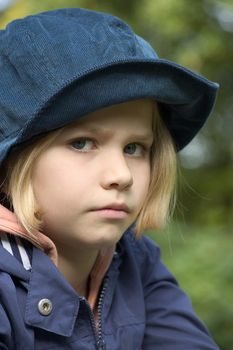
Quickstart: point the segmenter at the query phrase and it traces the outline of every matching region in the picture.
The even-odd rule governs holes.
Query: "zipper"
[[[106,350],[106,344],[103,338],[102,331],[102,317],[103,301],[104,299],[107,286],[107,280],[109,280],[105,277],[102,289],[99,297],[97,310],[98,322],[98,333],[97,331],[93,312],[88,302],[85,297],[80,297],[81,301],[83,301],[85,304],[87,308],[91,323],[91,325],[93,332],[96,344],[96,346],[97,350]]]
[[[97,345],[99,350],[106,350],[106,344],[103,338],[102,333],[102,317],[103,301],[105,296],[107,285],[108,279],[106,276],[103,283],[103,286],[99,297],[97,310],[98,320],[98,340]]]

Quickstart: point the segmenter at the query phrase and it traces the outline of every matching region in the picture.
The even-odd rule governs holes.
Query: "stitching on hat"
[[[35,45],[36,39],[34,33],[31,31],[30,33],[28,30],[25,23],[23,23],[23,26],[25,30],[25,33],[30,41],[30,45],[33,47],[36,52],[42,59],[39,64],[43,64],[44,69],[45,67],[46,77],[51,81],[52,78],[52,83],[54,87],[55,87],[59,86],[57,82],[54,80],[54,76],[51,74],[51,70],[53,69],[52,65],[48,70],[49,62],[47,58],[43,53],[43,52],[39,50],[37,46]],[[34,40],[32,40],[32,36],[34,36]]]
[[[22,129],[18,129],[14,131],[7,136],[5,137],[3,134],[4,138],[0,143],[1,145],[2,141],[9,140],[7,139],[12,138],[12,136],[18,135],[16,134]]]

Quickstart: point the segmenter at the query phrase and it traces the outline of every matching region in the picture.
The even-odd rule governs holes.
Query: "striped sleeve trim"
[[[0,232],[0,243],[3,247],[5,249],[12,255],[23,265],[26,270],[30,270],[31,268],[31,260],[32,256],[31,251],[31,246],[27,244],[27,242],[19,237],[14,235],[3,232]]]

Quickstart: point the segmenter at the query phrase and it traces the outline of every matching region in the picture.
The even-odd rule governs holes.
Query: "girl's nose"
[[[108,189],[115,188],[119,190],[124,190],[132,186],[133,182],[133,178],[132,173],[123,154],[117,155],[115,155],[115,156],[111,154],[106,160],[106,158],[102,161],[106,164],[103,164],[103,170],[101,180],[101,185],[104,189]]]

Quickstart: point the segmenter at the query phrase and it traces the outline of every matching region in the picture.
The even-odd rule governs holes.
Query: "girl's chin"
[[[75,237],[68,239],[67,238],[65,242],[58,242],[53,240],[56,246],[60,246],[63,250],[68,248],[68,249],[72,250],[74,249],[78,251],[79,250],[87,250],[89,249],[100,250],[104,248],[110,247],[114,245],[119,241],[123,234],[113,234],[111,235],[102,235],[96,236],[91,239],[83,238],[75,238]]]

